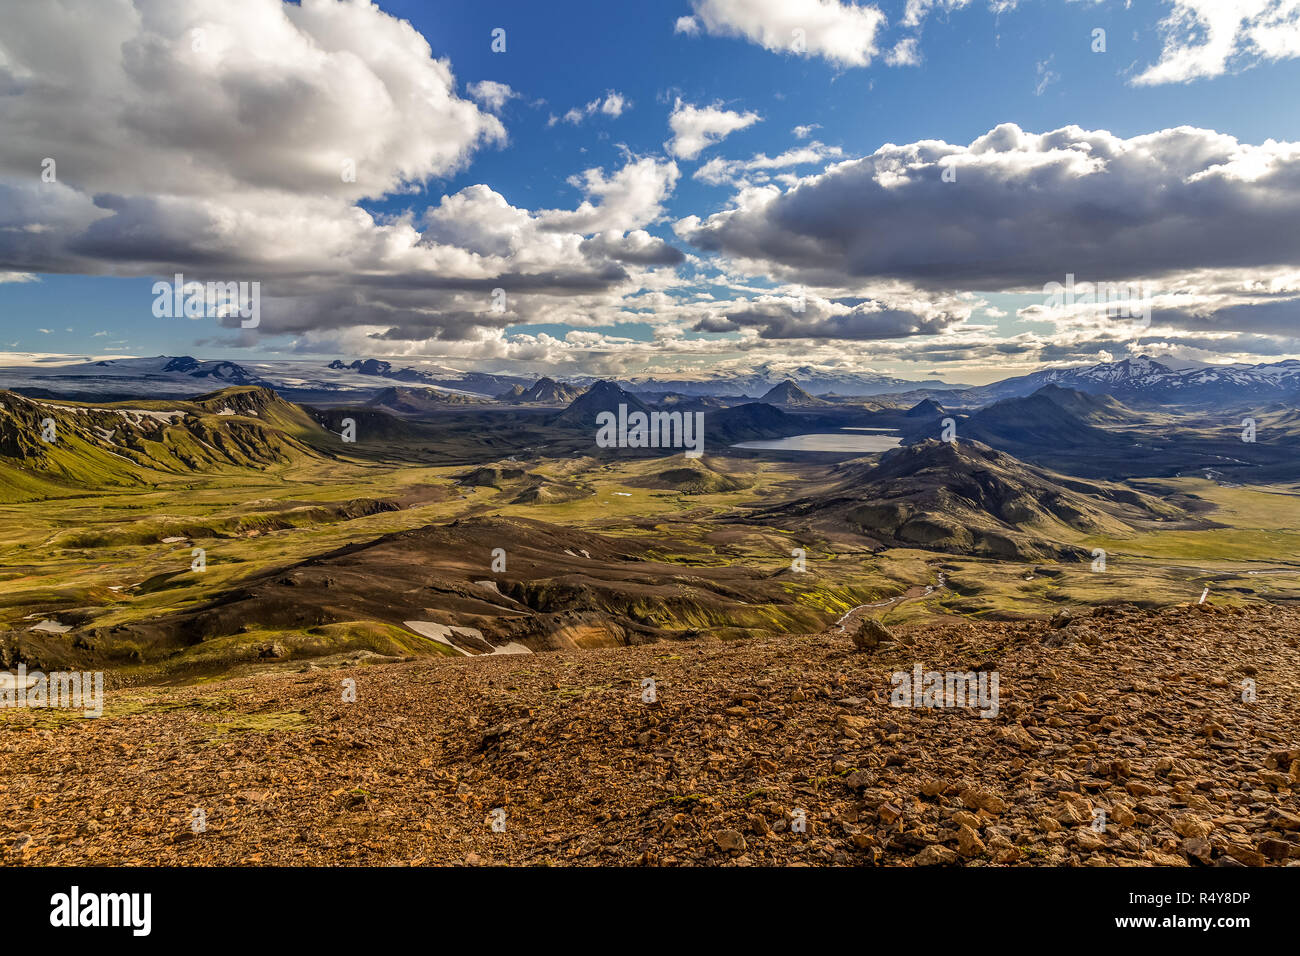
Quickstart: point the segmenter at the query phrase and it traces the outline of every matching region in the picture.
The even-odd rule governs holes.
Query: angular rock
[[[865,618],[852,636],[853,643],[859,651],[875,650],[881,644],[894,641],[894,637],[886,627],[874,618]]]
[[[714,832],[714,840],[718,847],[725,852],[744,852],[747,848],[747,843],[744,836],[736,829],[723,829]]]
[[[911,859],[914,865],[919,866],[951,865],[957,861],[957,855],[951,850],[936,843],[926,847]]]

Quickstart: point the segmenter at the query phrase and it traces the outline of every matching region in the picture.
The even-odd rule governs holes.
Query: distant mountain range
[[[1187,369],[1176,369],[1146,356],[1079,368],[1050,368],[980,387],[965,389],[955,395],[954,400],[967,405],[975,405],[1030,394],[1047,385],[1056,385],[1096,394],[1109,394],[1126,401],[1137,400],[1174,404],[1203,404],[1260,400],[1271,401],[1293,399],[1300,395],[1300,361],[1288,360],[1272,364],[1209,366]]]
[[[158,356],[151,358],[110,359],[65,365],[0,367],[0,389],[11,389],[57,397],[123,395],[141,397],[188,396],[223,385],[266,385],[262,376],[246,367],[230,361],[200,361],[191,357]]]
[[[622,378],[615,384],[651,404],[671,395],[677,401],[706,397],[734,400],[750,397],[785,407],[819,405],[825,398],[885,396],[911,404],[929,397],[949,407],[973,407],[1031,394],[1050,384],[1094,394],[1110,394],[1128,404],[1202,405],[1294,401],[1300,396],[1300,360],[1254,365],[1177,367],[1146,357],[1073,368],[1049,368],[975,388],[936,381],[913,382],[873,373],[828,374],[810,366],[781,370],[762,365],[751,373],[692,380],[645,377]],[[217,385],[256,385],[269,387],[292,398],[316,402],[368,400],[385,387],[408,385],[514,403],[567,404],[601,378],[574,376],[566,382],[429,365],[399,367],[378,358],[323,362],[298,360],[202,361],[189,356],[150,358],[109,359],[64,365],[39,365],[0,368],[0,387],[39,396],[187,396]]]
[[[489,397],[517,385],[526,386],[530,379],[513,376],[472,372],[468,373],[449,368],[432,366],[421,369],[408,366],[395,369],[390,362],[374,359],[356,360],[346,365],[340,360],[333,360],[326,368],[336,371],[352,371],[359,375],[391,379],[406,383],[416,383],[432,387],[473,393],[482,397]]]
[[[760,402],[748,402],[717,410],[710,410],[706,416],[707,440],[713,445],[793,435],[827,423],[820,416],[789,413],[771,404]],[[594,434],[598,414],[607,411],[616,413],[619,405],[625,405],[629,414],[638,411],[649,414],[652,407],[614,382],[597,381],[563,411],[550,418],[549,424],[556,427],[580,429]]]
[[[897,394],[918,389],[947,390],[968,387],[945,383],[940,380],[911,381],[873,372],[849,373],[830,373],[808,366],[780,369],[762,363],[751,372],[740,374],[721,374],[699,379],[663,378],[651,376],[637,376],[620,379],[620,385],[651,400],[658,394],[673,393],[689,396],[746,397],[757,398],[784,381],[792,381],[810,395],[865,396]],[[597,377],[570,377],[570,381],[579,384],[593,384]]]
[[[224,385],[259,385],[294,398],[320,400],[329,395],[365,399],[384,388],[401,384],[420,386],[487,399],[518,383],[526,387],[533,381],[528,378],[471,373],[435,366],[394,368],[389,362],[371,359],[349,363],[293,360],[263,360],[240,363],[229,361],[201,361],[189,356],[159,356],[144,358],[107,359],[70,364],[0,367],[0,389],[10,389],[38,396],[78,398],[129,397],[186,397]]]

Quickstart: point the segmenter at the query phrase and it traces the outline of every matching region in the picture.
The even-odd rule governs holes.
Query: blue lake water
[[[824,452],[871,453],[886,451],[900,446],[900,441],[893,430],[881,429],[848,429],[838,433],[810,434],[791,436],[786,438],[738,443],[730,447],[743,449]]]

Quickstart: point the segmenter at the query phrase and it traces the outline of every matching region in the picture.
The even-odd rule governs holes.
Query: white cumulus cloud
[[[667,151],[680,159],[695,160],[704,149],[719,142],[732,133],[752,125],[761,119],[757,113],[749,111],[743,113],[725,109],[719,104],[701,107],[685,103],[678,97],[669,118],[669,125],[674,136],[664,145]]]
[[[489,80],[468,84],[467,91],[471,97],[482,106],[494,113],[499,113],[508,101],[520,95],[507,84]]]
[[[828,161],[842,155],[842,149],[814,141],[772,156],[760,153],[747,160],[730,160],[719,157],[713,158],[699,167],[693,175],[694,179],[713,185],[739,185],[743,183],[766,182],[772,171]]]
[[[875,6],[837,0],[693,0],[695,18],[708,34],[743,38],[774,52],[821,57],[842,68],[867,66],[878,53],[877,36],[885,24],[885,15]]]
[[[1195,79],[1218,77],[1237,65],[1248,65],[1256,59],[1275,60],[1300,57],[1300,0],[1172,0],[1173,9],[1160,25],[1164,43],[1160,59],[1133,79],[1134,85],[1152,85],[1187,82]]]

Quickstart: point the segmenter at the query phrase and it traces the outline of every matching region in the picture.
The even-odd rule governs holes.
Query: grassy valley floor
[[[502,461],[488,468],[420,467],[383,460],[311,460],[252,474],[204,475],[151,488],[87,491],[47,500],[0,505],[0,624],[33,655],[56,652],[86,630],[140,627],[167,615],[200,607],[262,575],[298,566],[328,552],[399,532],[471,517],[525,518],[603,535],[643,550],[649,559],[682,569],[734,568],[762,579],[780,575],[788,597],[829,623],[855,604],[884,600],[945,578],[946,586],[927,598],[881,609],[886,621],[1046,617],[1062,606],[1122,601],[1149,608],[1197,600],[1206,587],[1215,603],[1295,602],[1300,596],[1300,517],[1295,488],[1226,486],[1198,478],[1143,480],[1139,486],[1149,494],[1190,505],[1212,526],[1192,531],[1151,525],[1123,538],[1074,533],[1065,543],[1087,554],[1098,547],[1108,553],[1104,572],[1085,562],[1024,562],[879,545],[857,533],[749,524],[749,511],[830,485],[827,466],[709,457],[704,472],[680,474],[682,459],[582,460]],[[154,682],[172,665],[210,675],[240,664],[264,645],[285,639],[248,621],[247,633],[198,644],[170,663],[116,647],[111,681]],[[446,648],[393,621],[364,620],[335,623],[288,648],[297,656],[359,650],[399,656],[442,653]],[[480,546],[418,556],[421,566],[455,561],[460,578],[491,579],[492,549],[512,542],[483,540]],[[61,640],[29,630],[46,619],[74,628]],[[671,631],[695,626],[662,611],[650,624]],[[204,549],[206,571],[191,571],[194,548]],[[803,552],[807,574],[791,571],[796,548]]]

